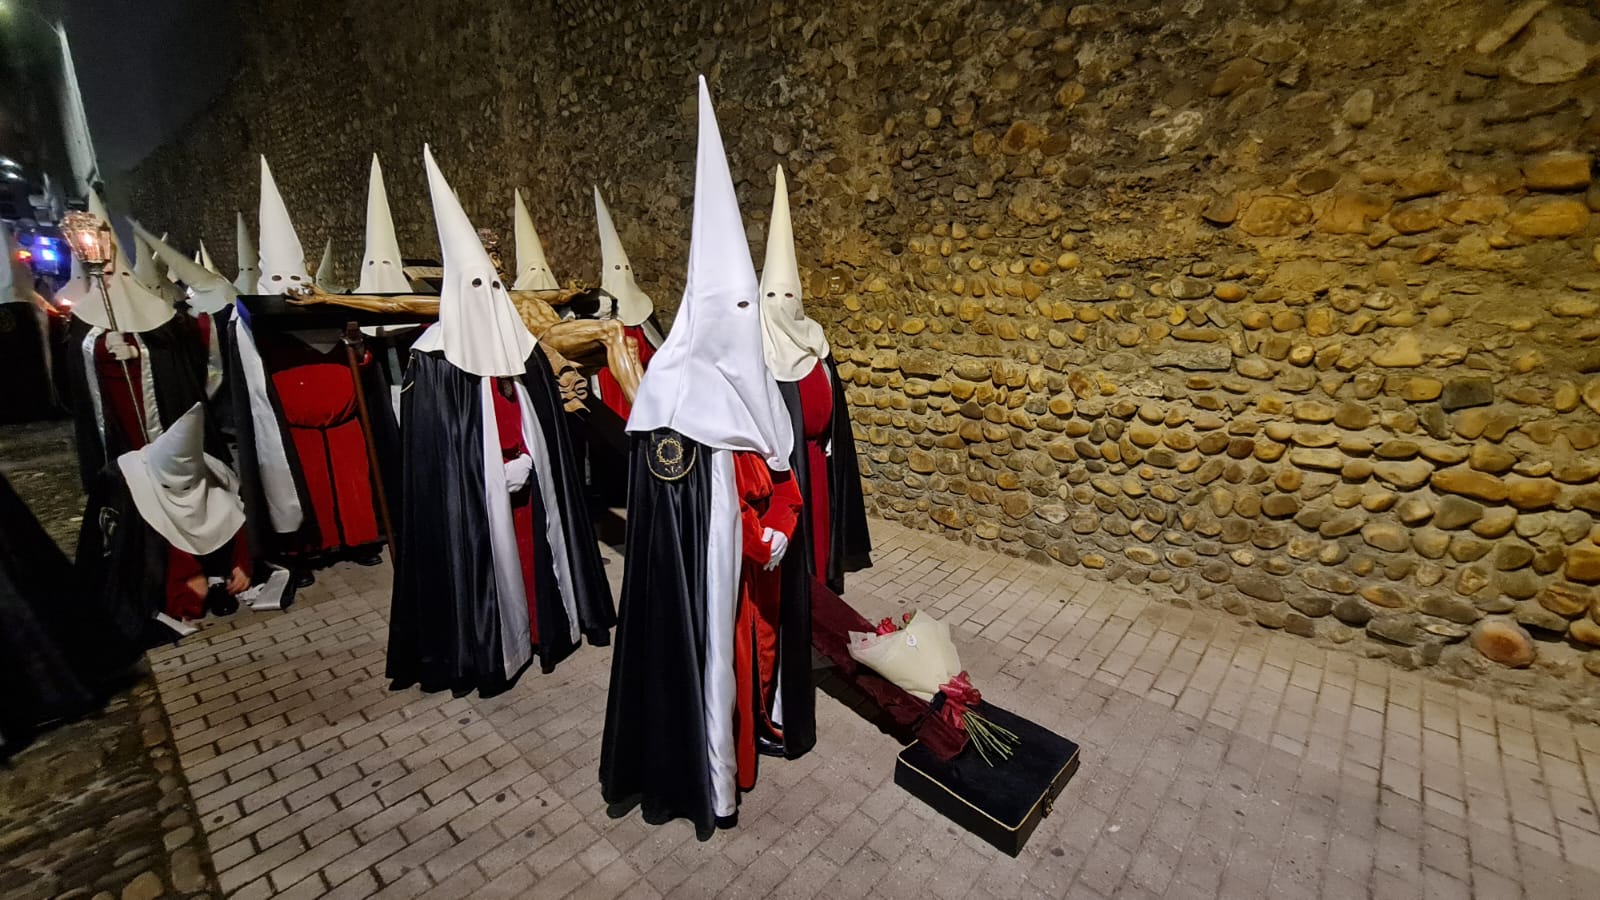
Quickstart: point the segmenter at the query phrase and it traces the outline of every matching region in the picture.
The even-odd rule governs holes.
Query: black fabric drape
[[[140,360],[141,378],[151,378],[161,428],[167,428],[196,403],[204,403],[205,352],[193,322],[179,315],[159,327],[137,335],[149,353]],[[106,465],[132,448],[128,435],[123,435],[108,412],[103,423],[96,421],[88,378],[97,377],[84,358],[82,346],[91,326],[74,318],[65,351],[72,356],[69,367],[81,479],[86,492]],[[233,460],[219,426],[207,417],[205,452],[226,463]],[[102,409],[110,401],[102,396]]]
[[[75,569],[5,479],[0,474],[0,760],[23,748],[42,725],[79,716],[98,708],[106,692],[137,662],[142,652],[138,631],[127,637],[115,631],[116,621],[103,621],[93,596],[87,593]]]
[[[120,469],[114,463],[101,471],[90,487],[77,546],[76,573],[93,609],[92,617],[104,622],[109,630],[112,647],[134,646],[142,650],[142,639],[150,619],[165,608],[167,545],[141,518],[128,490]]]
[[[249,331],[249,322],[238,312],[243,307],[231,306],[214,316],[213,322],[215,329],[230,335],[224,346],[224,385],[233,411],[232,422],[238,449],[238,462],[235,467],[240,479],[240,494],[246,514],[246,533],[253,560],[275,558],[284,548],[320,545],[319,531],[297,452],[269,373],[265,373],[267,395],[303,514],[302,523],[296,531],[278,535],[272,524],[260,472],[259,438],[250,400],[249,387],[239,349],[241,341],[255,341]]]
[[[0,304],[0,383],[5,385],[4,395],[0,397],[0,424],[27,422],[57,415],[48,351],[48,321],[32,303],[4,302]],[[0,259],[0,265],[10,265],[10,260]]]
[[[833,392],[832,445],[829,467],[831,544],[825,581],[835,593],[844,593],[844,574],[871,567],[871,543],[861,485],[861,475],[845,392],[834,360],[830,357],[826,361]]]
[[[651,824],[681,817],[692,820],[701,839],[709,838],[715,826],[702,689],[706,663],[706,557],[712,482],[709,451],[672,431],[662,430],[632,437],[624,576],[601,754],[600,775],[602,795],[617,816],[637,805]],[[693,453],[693,466],[674,481],[653,475],[649,455],[662,438],[676,438],[686,457]]]
[[[796,759],[815,746],[815,689],[811,672],[812,618],[810,582],[816,578],[813,528],[810,510],[811,485],[810,458],[804,431],[801,401],[798,382],[777,382],[786,405],[794,435],[790,464],[805,506],[801,510],[795,532],[780,567],[781,586],[778,646],[781,675],[779,690],[783,705],[783,729],[785,756]]]
[[[402,399],[402,499],[396,525],[397,557],[393,585],[386,672],[396,690],[418,684],[424,691],[451,690],[461,694],[476,689],[491,693],[504,689],[518,673],[504,671],[493,560],[484,495],[481,402],[478,379],[446,362],[442,356],[417,353],[408,366]]]
[[[584,638],[597,647],[610,643],[610,629],[616,625],[616,613],[589,511],[582,479],[582,465],[572,441],[554,373],[542,348],[535,344],[523,380],[544,434],[553,471],[549,473],[535,472],[535,478],[554,478],[553,488],[567,539],[568,560],[574,583],[566,587],[574,596],[579,628]],[[559,660],[551,658],[545,648],[540,647],[542,662],[547,672]],[[556,592],[541,590],[541,598],[553,598],[557,609],[562,609]],[[541,637],[549,635],[541,618]],[[550,558],[546,550],[542,559]]]
[[[481,379],[455,367],[438,354],[413,353],[402,398],[402,470],[396,541],[398,555],[390,627],[388,674],[397,689],[417,684],[425,690],[498,692],[509,686],[520,673],[504,671],[493,557],[484,490]],[[581,635],[594,645],[607,645],[615,618],[610,591],[587,510],[554,379],[543,351],[535,346],[522,380],[544,435],[552,470],[534,472],[535,479],[550,479],[564,531],[573,584],[558,585],[545,526],[547,511],[535,490],[536,585],[534,611],[541,641],[534,651],[545,673],[576,650],[560,589],[572,594]]]

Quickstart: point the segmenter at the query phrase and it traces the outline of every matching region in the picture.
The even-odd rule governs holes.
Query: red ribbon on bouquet
[[[965,719],[967,711],[981,702],[981,692],[970,682],[967,672],[962,671],[939,689],[946,699],[939,711],[939,716],[955,729],[966,729]]]

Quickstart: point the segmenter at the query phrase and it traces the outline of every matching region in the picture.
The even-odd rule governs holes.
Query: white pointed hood
[[[428,146],[424,145],[424,158],[443,259],[443,270],[438,321],[439,337],[446,359],[460,369],[479,376],[523,376],[535,341],[520,317],[473,226],[438,167]]]
[[[699,80],[699,129],[692,231],[685,293],[672,329],[643,376],[626,429],[632,433],[670,428],[708,447],[759,453],[773,470],[787,471],[794,437],[786,406],[763,358],[761,331],[761,299],[732,180],[704,77]]]
[[[141,449],[120,455],[117,462],[141,518],[175,547],[193,555],[204,555],[218,550],[234,537],[244,522],[244,511],[234,474],[224,463],[204,453],[204,415],[202,405],[198,402],[161,435]]]
[[[514,234],[516,249],[517,276],[513,286],[515,290],[554,290],[560,287],[548,263],[539,237],[519,189],[514,194]]]
[[[643,323],[653,313],[653,301],[637,284],[632,268],[610,213],[596,186],[594,191],[597,225],[601,242],[602,264],[601,288],[617,299],[617,318],[626,325],[633,326]]]
[[[818,361],[827,357],[830,351],[828,342],[820,324],[808,318],[803,310],[801,283],[795,251],[786,180],[781,164],[776,170],[774,198],[760,288],[764,353],[769,369],[779,382],[798,382],[812,372]]]
[[[259,256],[242,212],[236,212],[236,252],[237,274],[233,283],[240,294],[255,294],[261,273]]]
[[[150,245],[153,251],[190,290],[189,305],[194,314],[212,314],[220,311],[234,302],[238,294],[237,289],[221,275],[191,260],[162,240],[151,235],[135,222],[135,234]]]
[[[367,208],[364,257],[361,264],[360,279],[355,292],[359,294],[380,293],[406,293],[412,290],[411,284],[404,274],[401,254],[378,158],[374,153],[370,169]]]
[[[198,249],[195,261],[209,272],[220,275],[220,271],[216,266],[209,253],[202,239],[198,244]]]
[[[331,291],[333,282],[335,278],[333,244],[331,237],[327,241],[315,277],[315,283]]]
[[[306,269],[304,251],[264,155],[261,159],[261,190],[259,214],[260,274],[255,289],[259,295],[282,294],[291,289],[308,285],[312,281]]]
[[[132,266],[113,232],[114,260],[105,279],[117,330],[132,333],[143,333],[159,327],[171,319],[175,312],[173,305],[146,286],[134,275]],[[72,301],[73,314],[88,324],[106,330],[113,330],[112,316],[108,314],[100,289],[85,273],[74,253],[71,279],[58,293]],[[90,191],[88,211],[101,220],[109,222],[105,208],[98,195]]]
[[[133,269],[135,277],[144,285],[154,291],[160,292],[165,282],[150,245],[139,233],[136,227],[133,237]]]

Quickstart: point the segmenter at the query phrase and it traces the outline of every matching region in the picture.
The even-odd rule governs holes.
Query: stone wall
[[[1540,699],[1596,714],[1600,647],[1600,376],[1600,188],[1591,171],[1600,136],[1600,19],[1584,1],[1185,0],[1076,4],[954,0],[858,3],[649,4],[489,3],[264,0],[247,40],[249,64],[221,102],[137,172],[139,213],[226,258],[234,208],[254,208],[254,152],[267,152],[309,247],[332,235],[347,273],[359,258],[366,153],[383,154],[405,251],[428,255],[434,244],[419,159],[427,139],[478,223],[507,228],[512,186],[526,188],[559,277],[593,279],[598,259],[587,187],[603,187],[646,286],[669,311],[681,286],[692,178],[694,73],[709,75],[758,260],[775,164],[789,170],[809,310],[827,326],[843,366],[873,508],[881,515],[1015,554],[1093,571],[1371,654],[1537,688]]]

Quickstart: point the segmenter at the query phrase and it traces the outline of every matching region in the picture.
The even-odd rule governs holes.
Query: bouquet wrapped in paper
[[[1010,758],[1017,742],[1015,734],[991,722],[974,711],[982,697],[961,667],[959,656],[946,624],[924,613],[905,613],[898,625],[890,618],[882,618],[874,633],[850,632],[848,649],[851,657],[917,698],[929,701],[932,711],[955,727],[966,732],[971,743],[987,763]]]

